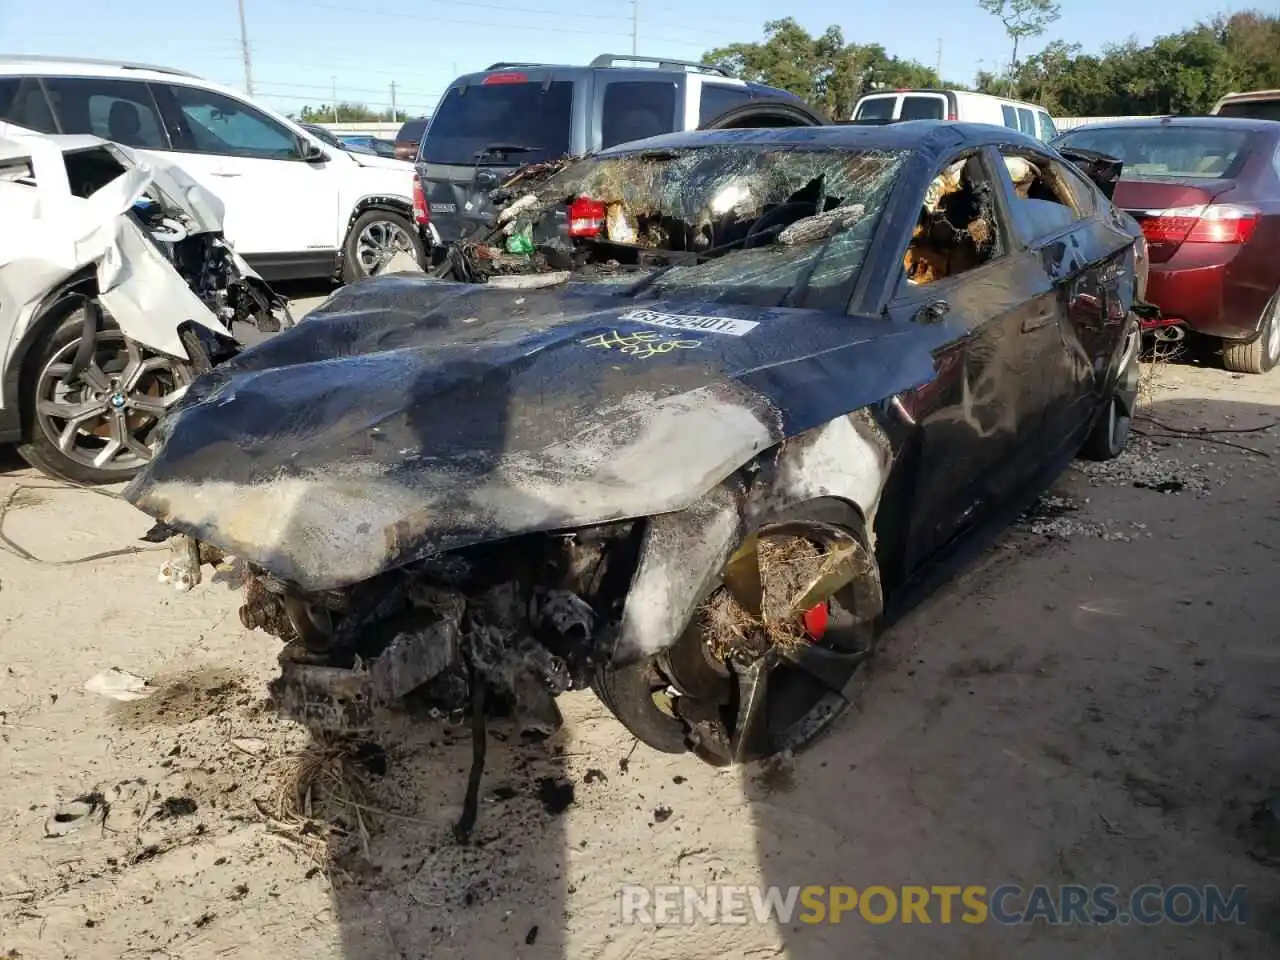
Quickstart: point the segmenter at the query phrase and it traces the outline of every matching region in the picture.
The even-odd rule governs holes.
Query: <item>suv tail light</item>
[[[580,196],[570,203],[569,208],[568,234],[572,238],[589,238],[598,236],[606,216],[605,204],[588,198]]]
[[[1167,243],[1176,246],[1186,242],[1201,243],[1243,244],[1250,238],[1260,219],[1260,212],[1252,207],[1235,204],[1206,204],[1208,205],[1171,208],[1155,211],[1141,221],[1143,232],[1149,244]]]
[[[483,85],[527,83],[528,79],[526,74],[515,72],[501,72],[488,75],[483,81]]]
[[[429,210],[426,201],[424,188],[419,175],[415,173],[413,179],[413,187],[412,198],[414,219],[420,225],[427,225],[430,220]]]

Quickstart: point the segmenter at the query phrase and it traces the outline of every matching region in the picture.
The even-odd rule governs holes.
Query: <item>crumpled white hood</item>
[[[31,320],[33,306],[61,281],[88,265],[96,264],[101,303],[127,336],[143,345],[179,358],[190,359],[179,337],[179,325],[189,320],[225,335],[225,329],[177,273],[134,219],[125,215],[144,193],[150,193],[168,210],[182,212],[187,233],[221,232],[222,203],[170,163],[143,161],[130,149],[91,137],[51,137],[3,123],[0,133],[0,206],[5,215],[0,230],[0,329],[15,343]],[[101,146],[116,154],[126,171],[85,199],[73,195],[63,152]]]

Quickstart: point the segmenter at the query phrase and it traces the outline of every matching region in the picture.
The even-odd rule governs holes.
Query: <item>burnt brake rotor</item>
[[[667,685],[650,682],[650,707],[683,727],[686,741],[703,760],[718,765],[756,760],[805,745],[848,707],[846,691],[858,668],[870,654],[883,599],[875,562],[859,540],[840,526],[812,521],[767,526],[749,537],[726,563],[719,579],[678,641],[653,663]],[[640,737],[660,749],[665,748],[640,732],[655,730],[653,716],[633,728],[629,716],[619,716]]]

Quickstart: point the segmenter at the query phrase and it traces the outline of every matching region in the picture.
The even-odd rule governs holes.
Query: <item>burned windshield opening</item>
[[[853,150],[733,143],[684,148],[608,153],[573,162],[550,174],[539,185],[515,190],[490,244],[501,244],[502,272],[517,273],[614,264],[624,295],[642,298],[677,296],[727,303],[837,307],[840,292],[851,288],[907,151]],[[639,281],[636,269],[661,272]]]

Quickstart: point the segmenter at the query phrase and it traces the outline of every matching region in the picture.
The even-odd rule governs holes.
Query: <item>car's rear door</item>
[[[1027,197],[1015,192],[1006,166],[1002,163],[1002,179],[1016,228],[1025,244],[1035,255],[1050,285],[1039,299],[1038,314],[1052,318],[1058,345],[1056,361],[1045,375],[1052,377],[1051,401],[1047,409],[1043,435],[1045,445],[1070,443],[1098,404],[1112,354],[1121,341],[1128,312],[1123,303],[1131,297],[1135,279],[1131,254],[1133,240],[1106,212],[1106,202],[1077,169],[1035,149],[1005,147],[1000,150],[1002,159],[1019,158],[1032,161],[1043,175]]]
[[[417,171],[421,181],[430,220],[443,242],[454,241],[482,224],[492,224],[496,213],[487,195],[514,171],[525,164],[557,159],[572,152],[574,104],[581,83],[544,69],[509,69],[461,78],[447,91],[430,120],[418,156]]]

